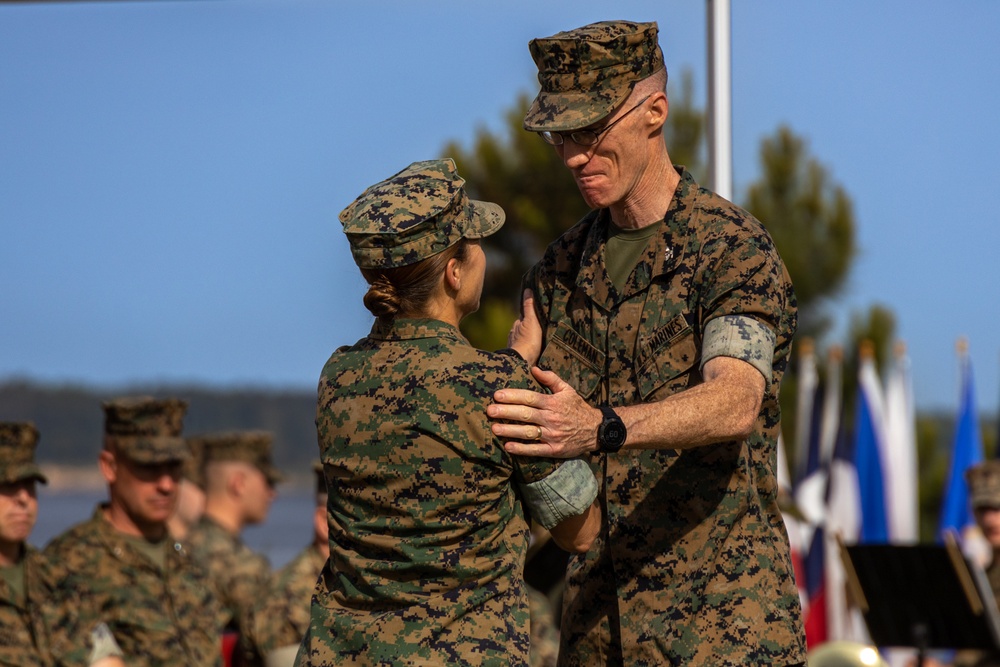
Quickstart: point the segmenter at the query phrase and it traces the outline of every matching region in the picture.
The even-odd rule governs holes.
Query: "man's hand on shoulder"
[[[573,458],[597,449],[596,433],[602,417],[601,411],[588,405],[572,387],[553,372],[533,367],[532,374],[538,382],[553,393],[549,394],[519,389],[502,389],[494,393],[495,403],[488,406],[487,413],[492,419],[509,421],[515,423],[492,423],[493,434],[501,438],[515,439],[527,442],[505,442],[505,451],[517,455]]]
[[[535,311],[533,293],[529,290],[524,290],[521,317],[514,322],[508,336],[508,347],[513,349],[532,366],[536,364],[540,356],[542,347],[542,330]]]

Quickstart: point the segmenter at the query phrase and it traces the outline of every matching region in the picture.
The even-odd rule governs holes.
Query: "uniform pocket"
[[[538,363],[539,367],[553,371],[574,388],[580,396],[586,399],[592,396],[599,385],[605,365],[605,354],[594,346],[575,330],[564,322],[558,322],[555,332],[549,339]]]
[[[693,331],[683,316],[679,314],[675,319],[640,342],[640,356],[637,372],[637,385],[642,401],[658,400],[688,387],[697,380],[698,345]]]

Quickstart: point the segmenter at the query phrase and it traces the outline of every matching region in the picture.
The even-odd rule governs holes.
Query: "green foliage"
[[[705,134],[706,118],[704,110],[696,107],[694,103],[694,81],[692,72],[687,68],[681,75],[681,87],[679,95],[673,91],[669,91],[669,109],[668,118],[664,131],[664,138],[671,160],[678,165],[684,165],[692,174],[699,183],[704,183],[706,167],[704,156],[705,150]]]
[[[750,186],[744,207],[762,222],[769,231],[786,265],[794,285],[799,307],[799,334],[819,338],[829,327],[829,321],[823,311],[826,301],[837,296],[847,277],[855,254],[855,227],[852,203],[842,187],[832,183],[826,169],[807,154],[805,141],[794,134],[790,128],[783,126],[778,128],[774,136],[764,139],[761,146],[761,176]]]
[[[506,213],[506,222],[501,232],[485,239],[483,245],[487,258],[487,271],[480,311],[465,318],[462,325],[463,332],[476,347],[496,350],[495,341],[502,341],[501,347],[506,346],[506,336],[514,317],[501,321],[500,313],[515,314],[519,307],[518,288],[522,275],[541,257],[546,245],[578,221],[588,210],[579,193],[572,176],[553,149],[538,136],[523,130],[522,121],[530,103],[528,96],[522,93],[513,108],[505,113],[505,131],[498,135],[484,129],[479,131],[474,147],[470,151],[453,142],[446,145],[442,155],[452,157],[471,197],[500,204]]]

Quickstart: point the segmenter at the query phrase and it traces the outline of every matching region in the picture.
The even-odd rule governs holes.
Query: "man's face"
[[[976,508],[974,512],[978,524],[984,536],[994,549],[1000,549],[1000,506],[993,507],[989,506],[981,506]]]
[[[29,537],[37,519],[37,512],[38,506],[36,492],[36,483],[34,479],[30,479],[12,483],[0,484],[0,544],[15,544],[24,542]]]
[[[563,145],[554,146],[558,154],[572,173],[583,198],[591,208],[604,208],[626,203],[636,193],[646,162],[647,149],[645,144],[647,136],[642,124],[644,108],[649,102],[644,102],[639,108],[635,108],[637,101],[633,94],[609,116],[587,128],[599,130],[621,119],[616,125],[601,135],[597,144],[590,146],[582,146],[576,143],[566,133]]]
[[[108,478],[112,503],[121,507],[135,525],[141,529],[164,524],[174,512],[177,500],[179,482],[183,464],[179,461],[146,464],[132,461],[122,455],[106,451],[101,455],[110,457],[109,466],[110,474]]]
[[[246,469],[245,517],[248,524],[258,524],[264,522],[268,515],[270,507],[276,495],[274,487],[270,484],[262,471],[254,466],[248,465]]]

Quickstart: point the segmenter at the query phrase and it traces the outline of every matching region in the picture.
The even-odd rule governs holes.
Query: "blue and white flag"
[[[938,533],[939,540],[943,540],[943,536],[946,531],[953,530],[961,536],[975,524],[969,501],[969,495],[965,475],[967,469],[983,461],[983,445],[976,413],[976,401],[971,363],[966,354],[961,354],[962,384],[962,394],[957,418],[950,470],[944,494]]]

